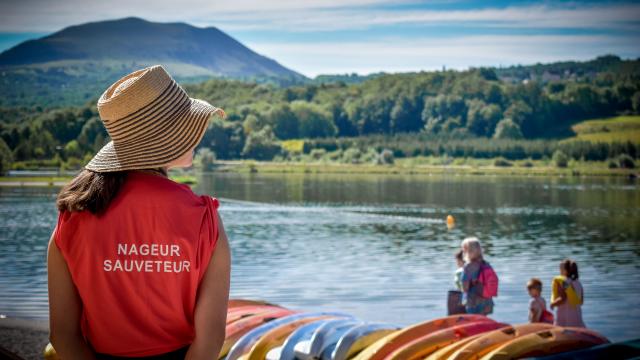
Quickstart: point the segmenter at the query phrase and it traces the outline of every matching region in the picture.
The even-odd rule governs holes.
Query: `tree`
[[[427,97],[424,102],[424,108],[422,112],[422,118],[425,124],[425,129],[430,132],[439,132],[442,128],[445,122],[450,118],[455,118],[454,123],[461,125],[466,121],[467,106],[461,96],[453,95],[443,95],[441,94],[435,97]]]
[[[292,111],[299,122],[299,136],[307,138],[326,137],[336,136],[337,129],[333,122],[332,115],[327,111],[318,105],[302,101],[294,101],[291,106]]]
[[[195,161],[200,164],[201,168],[206,171],[211,171],[214,167],[216,158],[215,157],[215,153],[208,148],[200,148],[196,154]]]
[[[517,125],[521,126],[531,118],[533,111],[531,107],[521,100],[517,100],[512,103],[504,112],[504,118],[509,118],[513,120]]]
[[[245,145],[242,152],[243,157],[259,160],[270,160],[281,151],[281,146],[277,143],[271,127],[268,125],[258,131],[254,131],[247,137]]]
[[[4,140],[0,137],[0,174],[5,175],[11,167],[13,160],[12,152]]]
[[[80,158],[83,156],[83,152],[77,140],[72,140],[66,144],[64,148],[64,154],[65,154],[67,158],[73,157]]]
[[[390,113],[390,122],[391,132],[395,133],[402,132],[414,132],[420,130],[424,125],[420,115],[416,108],[415,102],[406,95],[401,95],[396,101]]]
[[[495,132],[493,136],[494,139],[522,139],[523,137],[522,133],[519,127],[512,119],[508,118],[500,121],[496,127]]]
[[[556,150],[553,154],[552,159],[556,166],[560,168],[566,168],[568,165],[569,158],[568,157],[564,152],[560,150]]]
[[[235,159],[240,158],[245,142],[245,133],[241,122],[237,121],[229,122],[219,118],[215,118],[209,125],[201,142],[202,146],[213,150],[219,159]]]
[[[299,137],[299,121],[295,114],[292,112],[291,107],[287,104],[278,104],[269,111],[267,115],[267,123],[273,127],[273,130],[276,137],[283,140],[290,139],[294,139]]]
[[[493,104],[487,104],[481,100],[474,99],[467,102],[468,106],[467,119],[467,127],[470,132],[478,136],[490,136],[493,134],[495,127],[502,115],[502,113],[497,105]]]

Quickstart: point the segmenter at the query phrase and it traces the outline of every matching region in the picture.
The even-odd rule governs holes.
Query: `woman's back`
[[[96,352],[122,356],[143,356],[172,351],[190,344],[194,337],[194,314],[198,287],[214,250],[218,236],[217,212],[218,202],[212,197],[195,195],[189,187],[160,176],[131,170],[119,192],[103,215],[99,217],[87,212],[61,212],[54,239],[66,261],[83,304],[81,327],[84,334]]]

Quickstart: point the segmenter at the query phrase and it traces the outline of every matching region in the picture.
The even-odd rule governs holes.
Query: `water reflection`
[[[452,286],[453,254],[464,236],[477,235],[484,243],[488,256],[501,278],[500,296],[496,302],[495,317],[502,321],[515,323],[526,322],[528,297],[524,288],[529,277],[536,276],[545,280],[544,292],[548,300],[548,284],[560,260],[570,256],[579,262],[586,295],[584,310],[586,323],[616,340],[640,336],[636,323],[640,318],[637,302],[640,289],[633,285],[639,282],[640,230],[640,193],[635,183],[617,179],[564,179],[439,176],[428,177],[320,175],[205,174],[194,189],[197,193],[210,193],[222,199],[221,211],[233,247],[232,295],[237,296],[263,298],[297,308],[348,311],[367,319],[403,324],[444,315],[446,290]],[[55,222],[54,191],[39,189],[0,189],[1,234],[0,243],[0,314],[46,318],[46,284],[44,258],[46,243]],[[448,214],[455,216],[457,227],[447,231],[445,220]]]

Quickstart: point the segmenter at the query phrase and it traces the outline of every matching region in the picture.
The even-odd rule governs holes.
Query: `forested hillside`
[[[192,97],[204,99],[225,109],[229,115],[226,121],[214,119],[201,146],[210,148],[219,159],[251,158],[270,159],[277,155],[287,158],[287,151],[281,148],[279,141],[291,139],[323,139],[308,144],[343,143],[332,139],[349,138],[353,146],[369,146],[373,142],[355,139],[375,139],[375,148],[383,148],[395,138],[405,144],[435,144],[447,139],[486,148],[520,141],[520,158],[534,156],[526,150],[540,147],[538,139],[547,139],[544,144],[556,144],[555,140],[572,136],[571,126],[579,121],[640,112],[640,75],[637,61],[628,61],[607,57],[608,68],[628,70],[594,72],[593,62],[575,64],[568,72],[565,63],[557,65],[559,70],[576,75],[556,80],[530,79],[515,82],[502,79],[497,75],[505,69],[482,68],[465,71],[444,71],[392,74],[379,74],[360,83],[347,84],[341,81],[285,87],[232,80],[213,79],[197,84],[186,84],[185,88]],[[14,160],[87,158],[108,140],[92,101],[84,106],[53,109],[14,107],[0,109],[0,133]],[[398,156],[413,156],[424,150],[396,151]],[[618,146],[613,154],[635,152],[628,147]],[[505,156],[499,151],[487,151],[491,156]],[[554,147],[547,148],[540,156],[546,156]],[[555,68],[552,63],[546,67],[548,72]],[[537,65],[530,68],[530,72],[538,71]],[[631,142],[633,150],[640,140]],[[606,150],[601,157],[612,155]]]

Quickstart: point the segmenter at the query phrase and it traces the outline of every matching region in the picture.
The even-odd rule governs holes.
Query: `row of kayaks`
[[[298,312],[265,302],[246,300],[231,300],[229,305],[225,340],[220,359],[233,360],[309,360],[313,359],[328,360],[401,360],[424,359],[434,360],[447,359],[465,360],[470,359],[512,359],[560,355],[579,350],[588,353],[590,349],[599,349],[600,353],[613,346],[604,336],[590,329],[558,327],[548,324],[533,324],[511,325],[498,322],[481,315],[456,315],[422,322],[406,327],[390,324],[366,322],[347,314],[336,312]]]

